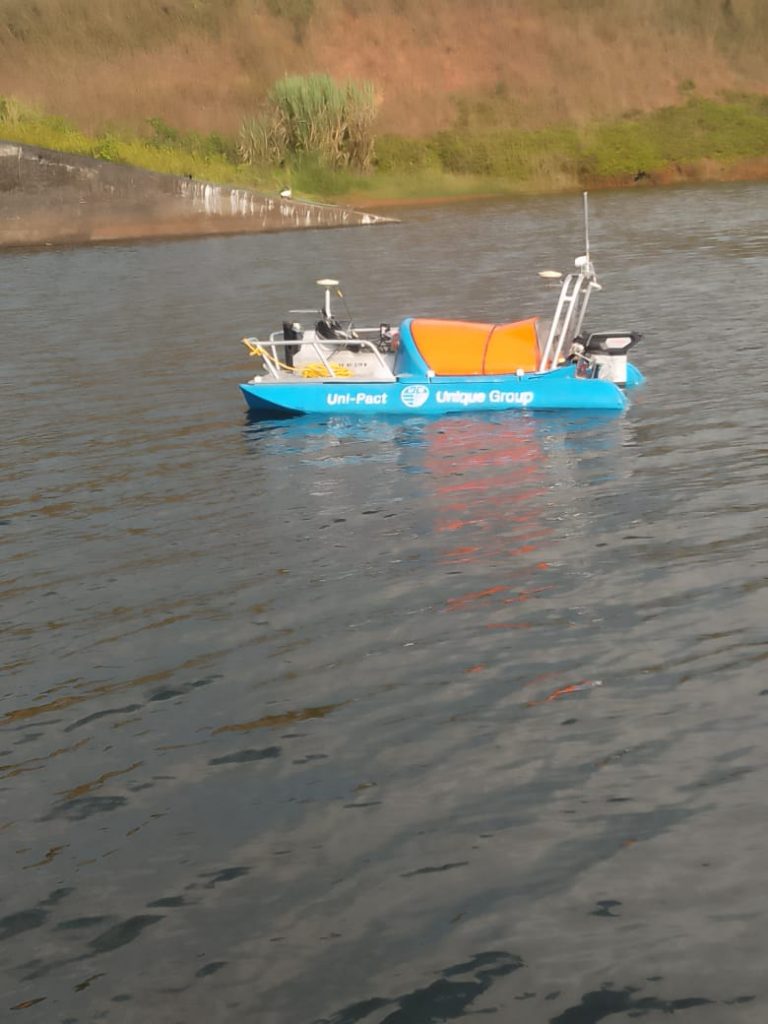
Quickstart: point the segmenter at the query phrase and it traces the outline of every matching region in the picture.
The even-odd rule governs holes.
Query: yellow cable
[[[249,338],[243,338],[243,342],[248,349],[251,356],[260,356],[268,363],[294,375],[298,373],[304,378],[322,378],[330,376],[324,365],[318,362],[310,364],[300,369],[295,368],[281,362],[265,351],[261,344],[254,344]],[[350,369],[337,363],[328,364],[336,377],[348,377],[352,375]]]
[[[320,363],[313,363],[301,368],[300,373],[302,377],[309,378],[324,378],[330,376],[324,365]],[[350,369],[337,363],[330,363],[329,365],[333,372],[333,375],[339,377],[349,377],[352,375]]]

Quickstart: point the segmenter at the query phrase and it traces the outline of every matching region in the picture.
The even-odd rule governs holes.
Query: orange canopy
[[[427,365],[437,376],[490,375],[512,374],[519,370],[530,372],[537,370],[540,358],[537,331],[537,317],[506,324],[495,324],[442,320],[413,319],[411,331],[416,346]]]

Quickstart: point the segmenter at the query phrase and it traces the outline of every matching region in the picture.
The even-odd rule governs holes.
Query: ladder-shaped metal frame
[[[539,372],[545,372],[558,366],[566,343],[570,343],[580,333],[592,291],[601,289],[588,255],[575,261],[579,272],[567,275],[563,281],[554,316],[539,366]]]

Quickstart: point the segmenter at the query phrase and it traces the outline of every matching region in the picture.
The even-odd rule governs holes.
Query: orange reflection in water
[[[439,557],[442,564],[469,569],[473,584],[466,592],[447,597],[446,612],[459,613],[486,603],[493,618],[484,624],[487,629],[529,629],[532,624],[511,614],[514,608],[547,588],[539,575],[550,567],[542,551],[553,530],[542,521],[548,486],[545,458],[533,420],[515,416],[502,423],[478,419],[447,419],[428,423],[425,429],[424,466],[434,482],[435,532],[450,541]],[[487,578],[487,585],[477,587],[478,576]],[[495,611],[505,611],[496,622]]]

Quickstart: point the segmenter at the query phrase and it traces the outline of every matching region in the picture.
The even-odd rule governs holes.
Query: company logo
[[[490,391],[489,398],[492,403],[497,403],[507,405],[518,405],[526,407],[532,403],[534,399],[534,393],[531,391],[514,391],[508,392],[495,389]]]
[[[436,395],[436,403],[443,404],[460,405],[466,407],[472,405],[480,405],[486,402],[486,394],[482,392],[474,392],[439,390]]]
[[[382,406],[386,405],[389,397],[385,392],[373,393],[361,392],[353,393],[347,392],[343,393],[335,392],[331,392],[326,395],[326,403],[330,406],[348,406],[353,405],[357,406],[361,405],[368,406]]]
[[[409,408],[415,409],[419,408],[425,404],[429,397],[429,388],[424,385],[409,385],[402,389],[400,396],[402,403]]]

